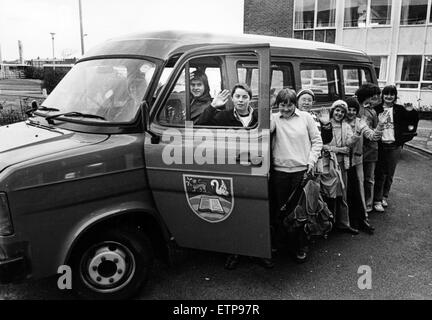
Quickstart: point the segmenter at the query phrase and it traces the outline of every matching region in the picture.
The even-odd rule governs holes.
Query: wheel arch
[[[170,237],[168,231],[158,216],[150,211],[139,209],[132,209],[130,210],[126,210],[114,212],[110,212],[106,214],[91,218],[79,226],[70,239],[65,247],[62,259],[61,259],[64,264],[69,265],[74,250],[81,241],[91,234],[110,228],[136,228],[147,235],[151,243],[155,257],[162,259],[160,260],[168,261],[168,248],[167,244]]]

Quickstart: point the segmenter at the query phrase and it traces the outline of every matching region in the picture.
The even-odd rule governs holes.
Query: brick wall
[[[294,0],[244,0],[244,33],[249,34],[256,34],[285,37],[293,37],[293,18]]]

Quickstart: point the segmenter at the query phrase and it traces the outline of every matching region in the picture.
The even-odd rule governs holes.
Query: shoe
[[[370,229],[374,231],[375,229],[370,223],[368,219],[367,218],[363,221],[370,227],[368,228],[372,228]]]
[[[382,201],[382,206],[385,207],[383,208],[388,207],[388,203],[386,198],[383,198]]]
[[[356,229],[351,227],[347,227],[345,228],[339,228],[339,231],[342,232],[348,233],[354,235],[358,235],[359,233],[360,232]]]
[[[371,235],[374,233],[375,228],[369,224],[370,223],[366,220],[361,220],[359,224],[359,229]]]
[[[274,263],[272,259],[264,258],[260,258],[258,261],[259,264],[265,268],[270,269],[274,267]]]
[[[373,210],[372,207],[367,207],[366,210],[367,213],[373,212],[371,211]]]
[[[377,202],[375,203],[374,204],[374,210],[377,212],[384,212],[385,210],[381,202]]]
[[[225,263],[225,269],[230,270],[232,270],[236,268],[239,262],[239,256],[237,255],[229,255]]]

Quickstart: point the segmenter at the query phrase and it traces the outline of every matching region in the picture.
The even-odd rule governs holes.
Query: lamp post
[[[81,0],[79,0],[79,10],[80,26],[80,30],[81,48],[81,54],[84,55],[84,37],[85,35],[83,31],[82,15],[82,11]]]
[[[53,62],[53,70],[55,70],[55,56],[54,43],[54,39],[55,33],[51,32],[50,35],[51,33],[52,41],[52,46]]]

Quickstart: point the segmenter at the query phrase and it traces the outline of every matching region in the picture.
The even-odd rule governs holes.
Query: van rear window
[[[332,102],[340,98],[340,79],[337,65],[315,64],[300,64],[300,68],[301,82],[302,89],[308,89],[312,90],[315,94],[316,100],[318,102]]]

